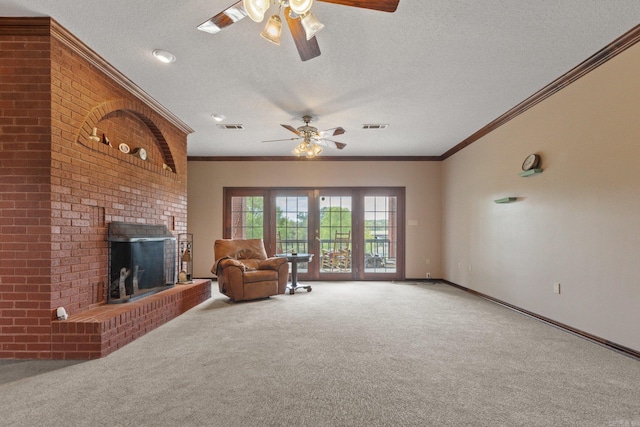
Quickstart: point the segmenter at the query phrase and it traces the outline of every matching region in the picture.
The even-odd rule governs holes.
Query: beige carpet
[[[0,361],[0,426],[581,426],[640,427],[640,362],[444,284],[370,282],[343,283],[313,283],[313,292],[279,296],[255,302],[233,304],[220,294],[104,359],[83,362],[45,361]]]

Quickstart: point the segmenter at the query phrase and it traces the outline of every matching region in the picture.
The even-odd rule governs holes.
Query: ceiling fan
[[[309,158],[313,158],[322,152],[322,146],[340,149],[341,151],[347,144],[327,139],[327,137],[342,135],[346,132],[342,127],[338,127],[321,131],[314,127],[309,125],[312,119],[310,115],[306,115],[301,118],[305,124],[297,128],[282,123],[281,126],[297,135],[297,137],[285,139],[262,141],[263,142],[273,142],[303,140],[294,148],[293,153],[297,156],[305,156]]]
[[[284,15],[302,61],[308,60],[321,55],[315,34],[325,27],[309,12],[314,0],[240,0],[201,24],[197,28],[202,31],[214,34],[247,16],[257,22],[262,22],[265,14],[272,2],[278,6],[278,12],[270,17],[261,36],[279,46],[282,23],[279,15],[281,10],[284,6]],[[394,13],[400,0],[317,0],[329,3]]]

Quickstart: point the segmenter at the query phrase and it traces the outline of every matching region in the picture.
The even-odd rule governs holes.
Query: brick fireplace
[[[101,357],[182,313],[210,296],[211,281],[205,280],[168,290],[116,308],[105,304],[108,286],[108,224],[115,221],[165,226],[174,236],[186,232],[187,204],[186,138],[192,130],[52,19],[48,18],[0,18],[0,358],[19,358],[56,359]],[[144,148],[148,154],[147,161],[118,148],[124,143],[132,150]],[[68,320],[56,321],[55,310],[63,306],[70,315]],[[90,139],[94,127],[99,138]]]

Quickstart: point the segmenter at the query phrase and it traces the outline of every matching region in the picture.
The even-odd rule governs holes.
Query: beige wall
[[[640,77],[640,45],[636,45],[548,99],[445,161],[443,167],[443,238],[444,276],[449,280],[635,350],[640,350],[640,183]],[[518,177],[523,159],[533,152],[541,154],[544,173],[526,178]],[[519,197],[515,203],[497,204],[492,201],[507,196]],[[554,294],[552,285],[561,282],[561,295]]]
[[[223,187],[341,187],[345,186],[360,187],[373,186],[406,187],[406,220],[417,220],[417,225],[406,225],[406,278],[424,278],[428,271],[435,277],[442,277],[441,237],[442,223],[441,188],[441,162],[366,162],[326,161],[310,162],[306,161],[248,162],[219,162],[191,161],[188,165],[189,177],[188,184],[188,229],[194,236],[194,273],[196,277],[211,277],[210,269],[213,263],[213,242],[222,237],[222,203]],[[431,265],[425,264],[428,257]]]

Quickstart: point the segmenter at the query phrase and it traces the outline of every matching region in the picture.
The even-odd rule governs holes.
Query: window
[[[240,196],[238,197],[231,197],[230,207],[231,221],[231,233],[230,237],[234,239],[243,239],[264,238],[264,200],[262,196]]]

